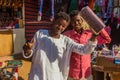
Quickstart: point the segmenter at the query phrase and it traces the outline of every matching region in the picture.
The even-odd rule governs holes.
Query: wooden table
[[[93,73],[94,80],[110,80],[108,79],[113,80],[120,80],[120,65],[118,64],[114,64],[114,58],[111,58],[100,56],[96,58],[96,64],[92,65]]]

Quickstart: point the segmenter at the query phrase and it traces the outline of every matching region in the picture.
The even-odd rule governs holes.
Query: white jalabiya
[[[33,49],[33,57],[32,62],[31,69],[29,77],[29,80],[67,80],[68,73],[69,69],[69,64],[71,52],[81,53],[86,54],[84,53],[89,53],[93,51],[97,43],[97,41],[93,42],[92,41],[88,41],[87,45],[84,46],[81,44],[76,43],[71,39],[63,35],[62,36],[61,34],[59,39],[54,38],[49,36],[48,30],[40,30],[38,31],[37,31],[34,37],[35,43]]]

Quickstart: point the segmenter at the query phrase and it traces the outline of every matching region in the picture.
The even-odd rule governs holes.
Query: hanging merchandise
[[[62,3],[62,0],[54,0],[56,4],[57,3]]]
[[[96,0],[95,3],[94,8],[94,12],[95,10],[96,15],[102,19],[110,18],[112,14],[113,8],[113,0]]]
[[[93,10],[94,10],[95,0],[89,0],[88,6]]]
[[[100,12],[101,8],[100,9],[100,4],[99,0],[96,0],[95,3],[95,7],[94,7],[96,12]]]
[[[113,0],[109,0],[108,2],[107,13],[107,18],[111,18],[113,16],[111,16],[113,13]]]
[[[104,18],[105,10],[105,0],[100,0],[101,13],[101,18]]]
[[[22,1],[20,0],[15,0],[14,7],[14,11],[16,14],[14,15],[18,18],[22,18]]]
[[[119,0],[113,0],[114,2],[113,3],[114,7],[118,7],[119,3]]]
[[[101,17],[101,12],[100,1],[98,0],[95,1],[94,11],[98,17]]]
[[[40,21],[41,21],[42,17],[43,5],[43,3],[46,1],[44,0],[39,0],[39,7],[38,16],[37,20]],[[50,20],[51,22],[54,18],[54,0],[50,0],[51,2],[51,11]]]
[[[10,28],[14,28],[14,23],[16,22],[12,22],[15,20],[13,19],[19,18],[17,19],[22,19],[22,12],[23,0],[0,0],[0,29]]]
[[[91,0],[78,0],[78,8],[80,11],[83,7],[88,6],[88,5],[90,1]]]
[[[81,10],[84,6],[84,0],[78,0],[78,9]]]
[[[90,0],[84,0],[84,8],[86,5],[87,7]]]
[[[110,0],[105,0],[105,12],[107,12],[108,5],[108,1]]]
[[[68,11],[69,14],[72,10],[74,10],[78,9],[77,0],[70,0],[70,5]]]
[[[114,17],[118,18],[119,16],[119,8],[117,7],[115,7],[113,11],[114,15]]]

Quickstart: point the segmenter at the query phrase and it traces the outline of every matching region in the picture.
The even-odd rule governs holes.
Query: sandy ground
[[[17,54],[19,55],[15,55],[14,58],[18,60],[22,60],[23,65],[21,67],[20,66],[18,70],[19,76],[19,80],[28,80],[28,76],[30,71],[31,63],[31,59],[24,59],[21,54]]]
[[[19,78],[18,80],[28,80],[28,76],[30,71],[31,63],[31,59],[24,59],[21,54],[16,54],[18,55],[14,55],[14,59],[16,60],[21,60],[22,62],[22,66],[18,68],[18,72]],[[0,62],[4,62],[4,61],[13,59],[11,56],[2,56],[4,57],[0,57]],[[8,71],[11,71],[11,68],[9,68]]]
[[[23,64],[22,67],[21,67],[17,70],[19,70],[19,80],[28,80],[29,71],[30,71],[31,62],[30,61],[22,60]]]

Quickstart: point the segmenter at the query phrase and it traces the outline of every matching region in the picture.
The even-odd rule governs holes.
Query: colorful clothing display
[[[95,0],[89,0],[88,6],[93,10],[94,8]]]
[[[78,9],[77,0],[70,0],[70,4],[68,9],[70,10],[68,10],[69,14],[72,10],[74,10]]]
[[[98,17],[103,18],[111,18],[111,16],[113,12],[113,0],[96,0],[95,3],[94,9],[96,12],[96,14],[99,14]]]
[[[109,0],[108,2],[107,13],[108,14],[107,17],[110,18],[112,14],[113,10],[113,0]]]
[[[43,4],[44,0],[40,0],[39,3],[39,10],[38,17],[40,21],[42,16],[42,12]],[[54,0],[51,0],[51,18],[54,18]]]

